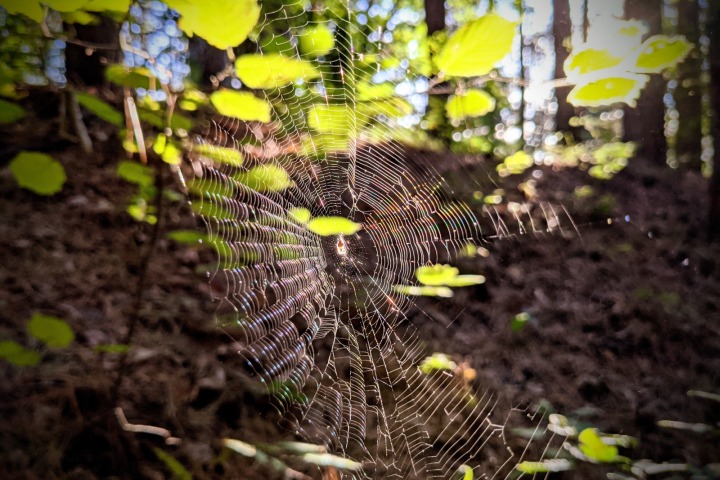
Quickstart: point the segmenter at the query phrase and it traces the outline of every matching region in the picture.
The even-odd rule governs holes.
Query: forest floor
[[[220,439],[227,437],[256,442],[280,439],[277,418],[264,395],[244,381],[231,337],[215,327],[210,288],[203,266],[212,261],[212,253],[169,241],[167,232],[195,226],[186,204],[167,200],[156,248],[151,256],[137,324],[122,381],[115,387],[122,354],[102,352],[102,345],[123,343],[132,316],[143,258],[151,241],[152,226],[133,221],[124,210],[135,188],[117,177],[118,148],[100,128],[91,128],[97,152],[89,157],[73,145],[52,152],[65,168],[69,179],[61,193],[44,199],[17,187],[6,168],[0,170],[0,285],[0,339],[11,339],[44,352],[42,361],[35,367],[18,368],[0,362],[0,478],[169,478],[168,466],[158,459],[157,448],[177,458],[197,478],[268,478],[269,468],[237,455],[221,454]],[[430,352],[443,352],[475,369],[477,387],[495,392],[505,405],[543,404],[583,425],[637,437],[640,447],[622,453],[632,458],[703,465],[720,462],[720,444],[715,437],[656,426],[663,419],[716,424],[720,419],[720,408],[711,401],[687,396],[687,390],[720,390],[720,245],[710,245],[704,238],[706,183],[703,178],[637,160],[610,182],[591,181],[583,171],[545,171],[537,187],[570,210],[581,234],[530,235],[488,242],[489,256],[463,260],[462,271],[484,274],[486,285],[459,290],[451,300],[422,299],[410,315]],[[26,334],[26,322],[35,311],[64,318],[77,336],[70,348],[45,351]],[[124,431],[117,421],[118,406],[130,423],[167,429],[181,444],[169,446],[161,434]],[[562,478],[604,478],[606,468],[568,472]],[[512,332],[510,318],[524,311],[531,317],[522,331]],[[574,188],[591,182],[596,194],[583,200],[573,195]],[[43,144],[40,128],[27,143]],[[627,215],[631,220],[607,224],[606,217],[621,219]]]

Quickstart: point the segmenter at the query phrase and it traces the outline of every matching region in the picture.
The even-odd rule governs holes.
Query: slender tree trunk
[[[710,204],[708,227],[708,232],[711,239],[720,240],[720,5],[710,3],[708,34],[710,41],[709,56],[711,80],[710,86],[712,118],[711,131],[714,146],[713,169],[709,190]]]
[[[699,47],[700,32],[698,0],[683,0],[678,3],[678,31],[697,46],[687,59],[678,66],[679,77],[678,86],[675,93],[675,97],[679,118],[679,122],[676,141],[677,156],[680,164],[696,170],[701,168],[701,140],[702,136],[701,125],[701,99],[702,95],[700,78],[701,70],[701,63]]]
[[[425,12],[426,17],[425,20],[428,27],[428,37],[437,31],[441,31],[445,29],[445,16],[446,14],[444,0],[424,0]]]
[[[652,75],[650,80],[640,97],[635,108],[625,107],[623,121],[625,140],[635,142],[638,147],[637,156],[642,157],[654,163],[662,165],[666,163],[667,145],[664,130],[664,116],[665,110],[663,100],[666,89],[666,84],[661,75]],[[650,35],[661,33],[662,27],[661,22],[662,0],[626,0],[625,9],[626,18],[643,20],[648,23]]]
[[[552,31],[554,39],[555,60],[554,77],[557,79],[566,77],[563,65],[569,54],[566,43],[570,39],[572,32],[572,25],[570,17],[569,0],[553,0],[553,24]],[[556,126],[558,131],[567,132],[573,131],[569,121],[575,114],[574,107],[567,102],[567,97],[569,92],[569,88],[557,88],[555,94],[558,104],[556,116]]]

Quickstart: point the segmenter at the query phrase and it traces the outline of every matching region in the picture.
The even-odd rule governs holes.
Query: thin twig
[[[139,322],[140,312],[146,287],[150,262],[154,254],[159,236],[160,229],[163,215],[163,183],[162,169],[159,161],[155,163],[155,195],[154,199],[156,222],[152,227],[151,236],[147,250],[141,259],[135,293],[135,299],[132,310],[128,330],[122,343],[126,345],[131,345],[135,331]],[[116,380],[113,390],[112,398],[118,398],[118,394],[127,369],[128,354],[121,357]]]
[[[93,147],[91,139],[82,118],[82,112],[79,105],[76,92],[71,89],[68,93],[70,97],[70,114],[72,118],[75,131],[79,138],[81,147],[85,153],[90,154],[93,152]]]
[[[132,424],[128,422],[122,408],[116,407],[114,411],[119,424],[122,429],[134,433],[143,433],[160,436],[164,438],[167,445],[178,445],[182,442],[180,438],[172,436],[171,432],[164,428],[150,425],[136,424]]]
[[[140,159],[143,164],[147,165],[148,161],[143,132],[134,99],[131,95],[127,94],[125,97],[126,112],[130,120],[136,143],[138,147],[138,152]]]

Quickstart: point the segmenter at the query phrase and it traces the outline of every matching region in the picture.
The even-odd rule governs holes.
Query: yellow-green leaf
[[[292,218],[300,223],[307,223],[311,218],[311,211],[305,208],[299,207],[289,210],[289,213]]]
[[[112,64],[105,69],[105,76],[107,80],[120,86],[134,88],[140,88],[151,89],[155,81],[152,74],[148,69],[139,67],[133,68],[129,68],[119,64]]]
[[[153,185],[155,181],[152,169],[135,161],[124,160],[119,163],[116,173],[124,180],[142,187],[148,187]]]
[[[520,174],[534,165],[533,157],[524,151],[521,150],[505,158],[503,162],[499,164],[496,168],[500,176],[504,177],[515,174]]]
[[[623,77],[610,77],[595,79],[591,79],[578,84],[572,89],[568,95],[568,102],[575,106],[588,106],[592,107],[603,106],[607,106],[617,103],[625,103],[634,107],[639,96],[649,79],[647,75],[633,74],[627,74]]]
[[[203,38],[211,45],[221,50],[236,46],[243,42],[259,20],[261,9],[255,0],[204,0],[200,1],[186,0],[166,0],[167,5],[182,15],[178,26],[189,36],[197,35]]]
[[[39,23],[43,20],[44,13],[42,7],[38,1],[28,0],[0,0],[0,5],[10,14],[21,14]]]
[[[472,468],[468,465],[464,464],[459,466],[457,472],[457,473],[462,475],[462,480],[473,480],[474,478],[474,472]]]
[[[449,98],[446,104],[446,110],[448,117],[452,120],[461,120],[465,118],[482,116],[494,110],[496,105],[496,99],[483,90],[472,89],[460,95],[454,95]]]
[[[308,229],[314,233],[321,236],[352,235],[358,232],[362,227],[362,225],[344,217],[336,216],[322,216],[313,218],[307,223]]]
[[[287,173],[284,169],[276,165],[262,165],[254,167],[247,171],[236,174],[234,178],[248,187],[259,192],[276,192],[288,189],[294,185]]]
[[[482,284],[486,281],[485,277],[481,275],[458,275],[446,282],[445,285],[449,287],[463,287]]]
[[[668,68],[673,67],[685,59],[688,54],[692,51],[693,45],[682,36],[677,36],[671,37],[664,35],[656,35],[647,39],[639,48],[639,54],[635,62],[634,70],[638,72],[649,73],[659,73]]]
[[[358,102],[356,105],[357,111],[367,116],[372,116],[383,115],[389,118],[396,118],[408,115],[413,112],[413,106],[406,99],[398,97],[389,98],[367,102]]]
[[[431,356],[427,357],[420,363],[419,368],[422,373],[429,374],[438,371],[456,370],[457,364],[447,355],[443,353],[435,353]]]
[[[249,88],[262,89],[278,88],[301,79],[307,80],[316,78],[320,76],[320,71],[310,62],[289,57],[278,54],[252,54],[240,56],[235,63],[238,78]]]
[[[356,86],[356,100],[360,102],[372,100],[376,100],[389,98],[395,95],[395,85],[389,82],[377,84],[365,82],[358,82]]]
[[[61,164],[47,154],[37,152],[23,151],[18,154],[10,163],[10,169],[18,184],[22,187],[41,195],[51,195],[60,191],[66,180],[65,170]]]
[[[578,47],[566,60],[564,64],[564,69],[566,74],[569,78],[576,79],[581,75],[593,72],[615,67],[621,64],[623,60],[623,56],[615,55],[608,50],[590,47]]]
[[[197,144],[193,146],[193,151],[201,156],[212,160],[221,164],[226,164],[238,167],[242,165],[243,161],[243,154],[237,149],[225,147],[218,147],[208,144]]]
[[[420,283],[431,286],[448,285],[446,284],[459,275],[459,269],[448,265],[437,264],[435,265],[424,266],[417,269],[415,273],[416,277]]]
[[[516,31],[517,23],[509,21],[495,14],[488,14],[465,25],[452,35],[435,58],[435,62],[439,70],[449,76],[466,77],[484,75],[490,72],[511,50]]]
[[[97,25],[101,22],[101,18],[99,16],[91,14],[87,12],[82,10],[77,10],[79,11],[68,12],[61,14],[63,21],[68,24],[91,25]]]
[[[35,365],[39,362],[41,358],[40,354],[21,345],[13,341],[0,341],[0,359],[4,360],[16,366],[30,366]]]
[[[42,3],[55,10],[59,12],[70,12],[78,10],[86,4],[89,0],[42,0]]]
[[[57,317],[45,315],[35,312],[28,323],[27,328],[29,334],[41,341],[51,348],[64,348],[68,346],[73,342],[75,337],[73,332],[67,322]]]
[[[312,57],[324,56],[333,49],[335,43],[332,31],[326,25],[320,24],[316,26],[304,29],[299,38],[299,47],[302,54]]]
[[[257,121],[265,123],[270,122],[271,107],[269,103],[248,92],[243,92],[227,89],[222,89],[213,93],[210,98],[211,102],[218,112],[222,115],[247,121]]]
[[[558,472],[570,470],[572,467],[572,463],[565,459],[550,459],[540,462],[523,461],[515,467],[520,472],[533,475],[539,473]]]
[[[618,448],[613,445],[609,445],[604,442],[600,436],[597,429],[591,428],[586,428],[578,435],[579,447],[582,453],[590,459],[599,462],[605,463],[615,461],[618,457]]]
[[[123,13],[129,11],[131,0],[90,0],[83,6],[83,10],[94,12],[119,12]]]
[[[357,129],[357,117],[354,110],[345,105],[335,104],[317,104],[310,107],[307,113],[308,123],[310,127],[323,134],[315,137],[314,141],[317,147],[326,151],[337,151],[346,150]]]
[[[404,295],[415,296],[425,296],[446,298],[450,298],[453,296],[453,292],[448,286],[422,286],[400,285],[394,285],[393,287],[394,291]]]
[[[96,97],[87,93],[79,92],[76,96],[79,104],[98,117],[118,127],[123,126],[123,115],[112,106]]]
[[[25,116],[25,110],[17,104],[0,99],[0,124],[6,124],[13,123],[21,119]]]

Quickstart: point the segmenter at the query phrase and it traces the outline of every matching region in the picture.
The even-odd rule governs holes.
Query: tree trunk
[[[636,155],[644,158],[654,163],[662,165],[666,163],[667,146],[664,129],[664,116],[665,110],[663,100],[666,90],[666,84],[661,75],[653,75],[641,95],[635,108],[625,107],[624,112],[623,123],[626,141],[636,142],[638,149]],[[661,15],[663,0],[626,0],[625,9],[625,16],[629,19],[638,19],[648,23],[650,36],[661,33]]]
[[[709,188],[710,208],[709,212],[708,231],[710,238],[716,240],[720,240],[720,5],[710,5],[708,28],[708,35],[710,39],[709,57],[711,78],[710,85],[711,107],[711,132],[713,139],[714,150],[713,163],[713,171]]]
[[[444,0],[424,0],[425,12],[425,21],[428,27],[427,35],[429,36],[437,31],[441,31],[445,29],[445,16],[446,14]]]
[[[680,164],[695,170],[699,170],[701,166],[701,140],[702,136],[701,125],[701,99],[702,95],[700,78],[701,74],[701,63],[699,47],[700,32],[698,0],[681,0],[678,5],[678,29],[680,34],[696,45],[695,49],[678,67],[679,79],[675,97],[679,118],[679,122],[676,140],[676,152]]]
[[[569,53],[565,42],[570,39],[572,32],[572,25],[570,17],[569,0],[553,0],[553,22],[552,31],[554,40],[555,60],[554,79],[564,78],[565,74],[563,65]],[[570,124],[570,119],[574,116],[575,112],[573,106],[568,103],[567,98],[569,92],[569,88],[558,88],[555,92],[558,105],[556,116],[556,126],[558,131],[575,133]]]

